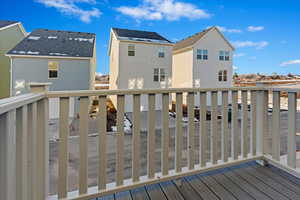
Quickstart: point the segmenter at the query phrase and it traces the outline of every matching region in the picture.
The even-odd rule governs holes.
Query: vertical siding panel
[[[116,148],[117,146],[116,153],[116,182],[117,186],[123,185],[123,181],[124,159],[124,114],[125,96],[123,95],[118,95],[117,98],[117,141]]]
[[[201,167],[205,167],[206,166],[207,158],[207,141],[208,143],[207,132],[206,118],[207,110],[207,104],[206,100],[207,96],[206,92],[200,92],[200,144],[200,165]]]
[[[147,156],[148,163],[147,167],[148,177],[149,179],[154,178],[155,170],[155,94],[149,94],[148,97],[148,126],[147,145]]]
[[[138,94],[134,94],[133,97],[133,130],[132,145],[133,143],[132,150],[132,174],[133,182],[135,182],[139,181],[140,171],[140,116],[141,118],[140,111],[140,105],[141,107],[140,100],[140,95]]]
[[[175,146],[175,170],[177,173],[182,171],[182,139],[183,135],[182,118],[182,93],[176,93],[176,127]]]
[[[195,159],[194,141],[195,139],[194,134],[195,136],[195,124],[194,119],[195,121],[194,101],[194,93],[188,93],[187,99],[188,113],[188,143],[187,147],[188,153],[188,168],[190,169],[194,169]]]
[[[229,140],[229,133],[228,128],[229,130],[228,123],[228,91],[223,91],[222,94],[222,137],[221,141],[222,151],[222,158],[223,162],[227,162],[228,161],[229,153],[229,146],[228,148]]]
[[[162,155],[161,159],[162,165],[162,174],[164,175],[168,175],[169,167],[169,94],[167,93],[163,93],[162,96],[162,122],[163,120],[162,127]]]
[[[278,160],[279,162],[280,158],[280,92],[278,91],[274,91],[273,94],[273,104],[272,123],[272,155],[273,159]]]

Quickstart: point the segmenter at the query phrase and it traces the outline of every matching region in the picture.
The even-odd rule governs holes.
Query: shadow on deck
[[[149,185],[128,191],[113,194],[113,195],[103,197],[93,200],[137,200],[135,199],[144,200],[148,199],[159,200],[192,200],[196,199],[211,200],[217,200],[221,199],[228,200],[246,200],[250,199],[265,200],[277,200],[300,199],[300,179],[297,178],[281,170],[270,165],[266,167],[261,166],[255,162],[248,162],[248,163],[200,174],[183,178],[181,182],[175,181],[168,181],[157,184]]]

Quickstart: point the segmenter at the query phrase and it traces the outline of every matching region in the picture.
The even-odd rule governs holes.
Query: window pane
[[[158,56],[161,58],[164,58],[165,56],[164,52],[159,52]]]
[[[49,70],[49,78],[57,78],[58,76],[58,72],[55,70]]]
[[[203,60],[208,60],[208,55],[203,55]]]
[[[201,60],[202,59],[202,55],[197,55],[197,59]]]
[[[219,56],[219,60],[224,60],[224,56]]]
[[[165,74],[165,69],[161,68],[160,70],[160,74]]]
[[[158,75],[154,75],[153,81],[156,82],[160,81],[159,80],[159,76]]]
[[[135,46],[133,45],[128,45],[128,56],[135,56]]]
[[[223,73],[223,81],[227,81],[227,70],[224,70]]]
[[[158,68],[154,68],[154,74],[158,74],[157,75],[159,74],[159,69]]]
[[[202,55],[202,50],[201,49],[197,49],[197,55]]]
[[[208,50],[203,50],[203,55],[208,55]]]
[[[135,51],[135,46],[133,45],[128,45],[128,51]]]
[[[48,70],[58,70],[58,62],[50,61],[52,62],[48,62]]]
[[[128,51],[128,56],[135,56],[135,51]]]
[[[220,51],[219,54],[220,56],[224,56],[224,51]]]
[[[220,71],[218,73],[218,81],[222,81],[222,73],[224,72]]]

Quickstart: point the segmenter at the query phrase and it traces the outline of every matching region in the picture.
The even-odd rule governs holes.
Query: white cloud
[[[224,27],[220,26],[216,26],[221,32],[234,33],[242,33],[242,30],[238,29],[231,29]]]
[[[233,66],[233,70],[238,70],[238,67],[234,65]]]
[[[245,53],[237,53],[232,56],[236,57],[242,57],[246,55]]]
[[[257,49],[262,49],[270,44],[266,41],[255,42],[251,41],[235,41],[231,43],[237,48],[248,47],[255,47]]]
[[[83,22],[88,23],[90,22],[92,17],[98,18],[102,13],[97,9],[98,8],[93,7],[89,10],[86,10],[79,7],[78,4],[82,3],[89,4],[96,4],[96,0],[36,0],[36,2],[40,3],[46,6],[47,7],[51,7],[55,8],[60,12],[66,15],[70,15],[78,17]]]
[[[300,59],[296,60],[292,60],[284,62],[281,63],[280,66],[286,66],[296,64],[300,64]]]
[[[188,3],[183,2],[175,0],[143,0],[143,3],[135,7],[125,6],[118,7],[116,10],[124,14],[139,20],[145,19],[146,20],[160,20],[165,19],[171,21],[177,20],[181,18],[196,19],[208,18],[212,15],[202,9],[197,8],[194,4]]]
[[[247,29],[249,32],[255,32],[264,30],[264,26],[248,26]]]

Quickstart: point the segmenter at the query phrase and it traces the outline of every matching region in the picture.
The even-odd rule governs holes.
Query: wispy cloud
[[[233,65],[233,70],[238,70],[239,68],[237,66]]]
[[[242,57],[246,55],[245,53],[237,53],[232,56],[236,57]]]
[[[255,42],[251,41],[233,41],[232,43],[236,48],[249,47],[255,47],[257,49],[262,49],[270,44],[266,41]]]
[[[286,61],[281,63],[280,66],[285,66],[297,64],[300,64],[300,59],[296,60],[294,60]]]
[[[160,20],[165,19],[171,21],[179,20],[181,18],[195,19],[210,18],[211,14],[206,11],[202,9],[199,9],[196,5],[175,0],[143,0],[142,4],[134,7],[128,6],[122,6],[117,8],[116,10],[125,15],[129,16],[138,20]]]
[[[264,26],[248,26],[247,29],[249,32],[255,32],[264,30]]]
[[[96,4],[96,0],[35,0],[35,1],[44,5],[47,7],[51,7],[55,8],[60,12],[66,15],[70,15],[72,16],[79,17],[79,18],[82,22],[89,23],[91,22],[91,18],[93,17],[97,18],[102,14],[97,8],[93,7],[89,10],[86,10],[78,6],[78,4],[83,3],[87,4],[92,5]]]
[[[216,26],[221,32],[234,33],[242,33],[242,30],[238,29],[232,29],[221,26]]]

